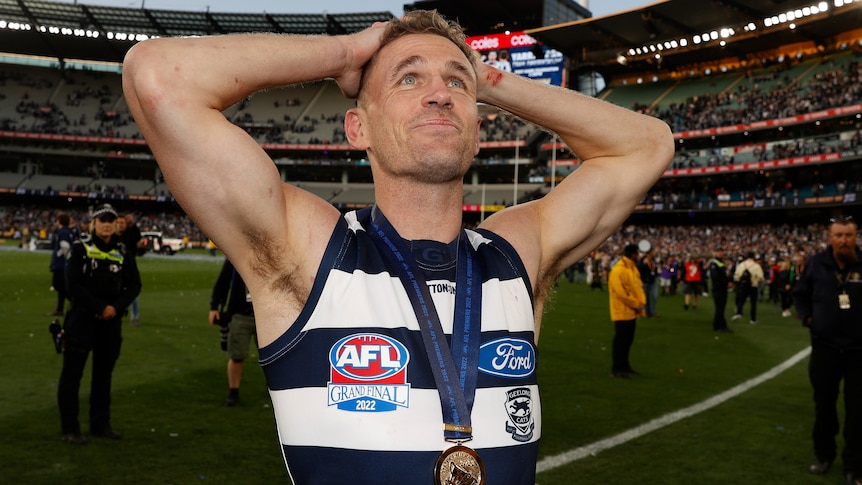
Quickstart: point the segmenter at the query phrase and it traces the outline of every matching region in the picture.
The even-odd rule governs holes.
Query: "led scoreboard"
[[[532,37],[522,32],[513,32],[506,34],[491,34],[479,36],[473,36],[466,39],[471,48],[479,53],[483,62],[493,65],[501,69],[513,72],[522,76],[560,86],[565,86],[565,59],[562,53],[556,50],[548,48]]]

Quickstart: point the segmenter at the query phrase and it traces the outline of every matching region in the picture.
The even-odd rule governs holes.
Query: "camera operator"
[[[119,237],[115,235],[117,212],[110,204],[101,204],[94,209],[90,231],[72,244],[71,251],[66,270],[66,282],[71,302],[71,308],[67,315],[64,327],[66,341],[58,390],[58,396],[63,440],[71,444],[84,444],[88,441],[82,435],[78,419],[80,383],[89,353],[93,354],[89,417],[90,436],[119,439],[121,435],[110,426],[110,399],[112,372],[120,353],[121,341],[122,315],[141,290],[141,281],[135,259],[124,257],[125,249]]]
[[[219,324],[222,328],[222,348],[228,352],[227,372],[229,387],[229,393],[225,401],[226,406],[235,406],[239,400],[239,389],[242,376],[244,360],[248,357],[250,341],[252,336],[256,337],[255,322],[251,297],[243,281],[229,260],[225,259],[223,266],[214,286],[211,299],[209,317],[210,325]],[[225,348],[225,337],[227,341]]]

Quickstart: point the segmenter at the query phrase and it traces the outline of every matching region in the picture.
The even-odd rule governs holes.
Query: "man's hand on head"
[[[357,33],[343,37],[345,44],[345,54],[343,72],[335,80],[345,97],[352,99],[357,98],[363,69],[373,56],[380,49],[381,37],[387,25],[385,22],[375,22],[371,27]]]

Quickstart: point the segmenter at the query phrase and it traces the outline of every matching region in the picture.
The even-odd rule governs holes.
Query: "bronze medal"
[[[485,485],[485,469],[480,457],[476,452],[470,448],[460,445],[456,445],[443,451],[436,462],[434,470],[434,485]]]

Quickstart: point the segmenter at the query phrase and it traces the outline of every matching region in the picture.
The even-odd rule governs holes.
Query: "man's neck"
[[[402,184],[393,190],[381,190],[378,186],[375,191],[376,204],[402,238],[409,240],[427,239],[447,243],[453,240],[461,229],[463,186],[458,183],[450,186],[436,186],[432,187],[420,186],[406,187]]]

